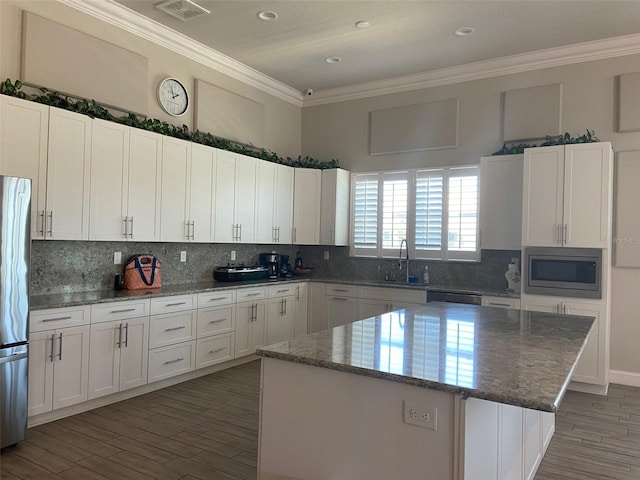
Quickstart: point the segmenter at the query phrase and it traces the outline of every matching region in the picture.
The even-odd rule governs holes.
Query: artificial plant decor
[[[524,149],[529,148],[537,147],[573,144],[590,143],[600,142],[600,139],[596,136],[594,131],[587,129],[585,134],[577,137],[573,137],[567,132],[561,135],[553,136],[545,135],[545,141],[539,145],[531,144],[531,145],[522,143],[520,144],[512,144],[508,145],[505,143],[501,149],[493,153],[492,155],[499,155],[520,154],[524,152]]]
[[[125,112],[125,116],[115,116],[110,111],[93,100],[72,97],[43,87],[39,88],[40,94],[31,95],[23,91],[23,84],[19,79],[14,82],[8,78],[0,84],[0,94],[11,96],[83,114],[91,117],[123,124],[129,126],[225,150],[275,163],[296,167],[322,169],[339,168],[339,161],[335,159],[328,161],[321,161],[308,156],[299,156],[295,159],[288,157],[284,158],[267,149],[252,147],[199,130],[192,131],[185,125],[178,127],[157,119],[152,119],[130,112]]]

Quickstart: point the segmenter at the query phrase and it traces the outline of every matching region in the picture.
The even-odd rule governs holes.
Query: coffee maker
[[[280,275],[280,262],[281,260],[279,255],[274,253],[260,253],[259,256],[259,264],[263,266],[268,268],[268,273],[267,275],[270,280],[276,280]]]
[[[289,255],[280,255],[279,271],[282,278],[290,278],[294,277],[291,266],[289,262]]]

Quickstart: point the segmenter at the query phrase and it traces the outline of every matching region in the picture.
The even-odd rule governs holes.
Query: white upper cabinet
[[[11,97],[0,95],[0,174],[32,179],[31,217],[32,227],[31,235],[33,239],[43,238],[43,219],[39,214],[45,211],[47,153],[49,114],[49,107],[38,103]]]
[[[265,161],[258,161],[257,172],[256,231],[257,243],[274,243],[291,244],[292,235],[293,191],[293,168],[288,166]]]
[[[160,237],[160,207],[162,152],[162,135],[138,129],[130,128],[130,143],[129,148],[130,154],[128,185],[127,239],[137,241],[158,241]]]
[[[89,204],[92,119],[87,116],[55,108],[50,107],[46,197],[44,237],[57,240],[89,240]]]
[[[191,160],[188,175],[189,182],[188,201],[188,220],[190,224],[190,240],[197,242],[213,242],[214,238],[213,222],[215,205],[213,188],[216,171],[216,149],[193,143],[191,150]]]
[[[321,170],[301,168],[295,168],[294,179],[294,206],[293,229],[293,244],[318,245],[320,241],[321,186],[322,176]]]
[[[348,171],[341,169],[330,169],[326,170],[322,170],[321,179],[321,213],[320,244],[327,245],[347,246],[349,243],[349,208],[350,174]]]
[[[117,240],[156,241],[160,239],[159,219],[160,207],[160,190],[162,143],[163,136],[157,134],[102,120],[94,120],[92,131],[92,149],[89,236],[89,240]]]
[[[523,155],[498,155],[481,158],[480,177],[480,214],[481,248],[499,250],[521,250],[522,215],[523,159]]]
[[[613,155],[609,142],[525,149],[523,182],[522,245],[545,246],[589,247],[606,248],[611,231],[612,175]]]
[[[187,141],[163,136],[161,206],[160,205],[161,219],[161,241],[170,242],[188,241],[191,237],[191,224],[187,217],[188,165],[191,158],[191,149],[192,143]]]
[[[92,151],[91,174],[89,240],[125,240],[125,235],[127,210],[129,158],[129,137],[130,127],[102,120],[95,120],[92,129]]]
[[[257,159],[224,151],[218,149],[217,156],[215,182],[215,215],[214,238],[216,242],[231,243],[256,243],[256,197]]]

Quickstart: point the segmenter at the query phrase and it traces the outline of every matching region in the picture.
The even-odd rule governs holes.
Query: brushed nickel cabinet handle
[[[213,320],[208,323],[210,324],[215,324],[224,322],[228,319],[225,318],[220,319],[214,320]]]
[[[346,301],[349,299],[345,298],[337,297],[332,297],[332,300],[342,301]]]
[[[566,245],[567,241],[567,233],[568,225],[566,224],[564,224],[563,231],[563,245]]]
[[[209,354],[212,354],[220,352],[226,350],[226,347],[222,347],[212,350],[209,351]]]
[[[126,323],[125,326],[125,337],[124,344],[125,348],[128,347],[128,323]]]
[[[128,309],[123,309],[110,311],[111,314],[124,313],[131,312],[137,310],[134,308],[126,308]]]
[[[259,296],[262,294],[260,293],[250,293],[252,294],[247,294],[246,297],[254,297]]]
[[[135,217],[131,216],[129,222],[130,220],[130,229],[129,236],[132,240],[133,237],[134,231],[134,218]]]
[[[53,211],[50,211],[48,216],[49,218],[48,233],[50,237],[53,235]]]
[[[184,305],[188,302],[175,302],[177,303],[172,303],[164,305],[167,307],[170,307]]]
[[[63,317],[47,318],[40,321],[43,322],[49,322],[58,321],[69,320],[73,318],[70,316],[65,316]]]
[[[59,337],[59,348],[58,359],[61,360],[62,360],[63,342],[63,334],[64,333],[60,332]]]
[[[122,348],[122,326],[121,322],[118,326],[118,335],[117,348]]]
[[[125,216],[123,219],[124,227],[124,231],[123,235],[125,238],[126,239],[128,235],[128,216]]]
[[[184,329],[187,327],[185,326],[177,326],[179,327],[174,327],[165,329],[164,331],[166,332],[175,331],[179,330]]]
[[[214,297],[209,300],[210,302],[213,301],[217,301],[224,300],[228,297]]]
[[[54,358],[55,354],[54,355],[55,345],[55,334],[51,334],[51,350],[49,358],[52,363],[54,362]]]
[[[184,360],[184,358],[182,357],[172,360],[168,361],[166,361],[162,364],[167,365],[180,362]]]
[[[195,223],[194,219],[191,223],[191,239],[194,240],[195,240]]]
[[[44,238],[45,232],[45,212],[43,211],[39,213],[40,219],[41,217],[41,227],[39,231],[39,232]]]

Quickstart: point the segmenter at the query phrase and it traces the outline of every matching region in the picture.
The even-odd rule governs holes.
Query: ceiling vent
[[[209,14],[212,12],[198,5],[190,0],[169,0],[156,5],[157,8],[172,16],[184,21],[191,20],[202,15]]]

